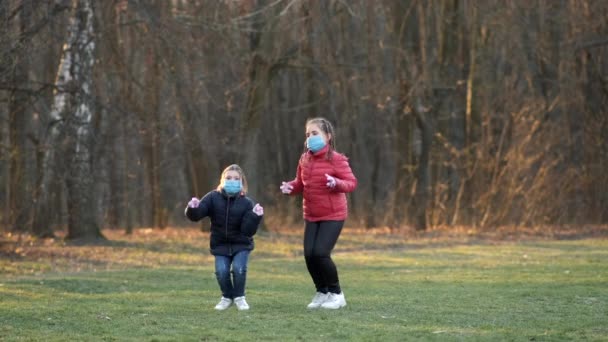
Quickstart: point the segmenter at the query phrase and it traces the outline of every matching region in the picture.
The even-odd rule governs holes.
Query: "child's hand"
[[[259,203],[255,205],[252,210],[257,216],[261,216],[265,213],[264,212],[263,208]]]
[[[290,194],[292,192],[293,188],[293,186],[286,182],[282,182],[282,186],[281,184],[280,188],[283,194]]]
[[[333,189],[336,185],[336,179],[333,177],[327,174],[325,174],[325,175],[327,179],[327,184],[326,184],[328,188]]]
[[[189,201],[188,206],[188,207],[193,208],[197,208],[199,206],[200,200],[198,198],[194,197]]]

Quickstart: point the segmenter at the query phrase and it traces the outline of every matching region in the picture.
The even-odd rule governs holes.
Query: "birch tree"
[[[69,160],[67,185],[68,191],[68,210],[69,216],[67,239],[86,239],[102,237],[96,221],[96,211],[92,204],[94,185],[91,163],[92,159],[92,132],[91,125],[93,112],[92,89],[92,70],[94,65],[93,12],[91,0],[80,0],[75,3],[75,10],[70,33],[70,43],[72,64],[69,68],[75,93],[69,97],[69,110],[66,125],[68,156]]]
[[[94,63],[93,12],[91,0],[75,0],[73,4],[73,14],[68,27],[68,37],[64,47],[56,79],[56,90],[50,115],[51,123],[47,146],[43,161],[43,174],[40,185],[38,202],[39,208],[36,218],[35,228],[39,235],[48,235],[50,229],[45,223],[48,216],[45,210],[48,206],[49,196],[49,184],[57,175],[57,168],[63,161],[67,162],[68,216],[68,240],[89,240],[103,237],[96,221],[96,209],[92,206],[93,190],[93,181],[91,164],[92,156],[91,151],[92,135],[91,124],[93,112],[92,89],[92,71]],[[64,136],[66,149],[62,151],[60,142]],[[59,159],[63,154],[67,158],[63,160]]]

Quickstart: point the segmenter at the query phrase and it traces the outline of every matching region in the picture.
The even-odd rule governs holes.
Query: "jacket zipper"
[[[334,206],[334,202],[332,197],[332,193],[335,189],[336,186],[337,188],[337,183],[333,189],[329,189],[328,195],[328,199],[330,204],[331,209],[331,213],[334,214],[336,213]],[[337,173],[333,164],[332,162],[333,171],[333,175],[337,174]]]
[[[229,249],[229,253],[230,255],[232,254],[231,249],[231,245],[228,241],[228,229],[229,211],[230,201],[230,197],[227,197],[227,203],[226,214],[226,218],[225,231],[226,241],[228,244]]]

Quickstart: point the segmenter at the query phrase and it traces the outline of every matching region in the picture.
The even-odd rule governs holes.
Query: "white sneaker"
[[[232,300],[228,298],[222,296],[221,300],[219,302],[215,307],[215,310],[221,310],[219,311],[225,310],[231,306],[232,302]]]
[[[242,297],[237,297],[234,299],[234,303],[236,304],[238,310],[241,311],[245,310],[249,310],[250,307],[246,301],[244,296],[240,296]]]
[[[346,306],[346,303],[343,291],[339,294],[329,293],[329,297],[328,298],[321,306],[322,308],[327,309],[338,309]]]
[[[307,306],[308,309],[315,309],[321,307],[321,306],[329,297],[329,293],[325,293],[317,292],[316,293],[311,302]]]

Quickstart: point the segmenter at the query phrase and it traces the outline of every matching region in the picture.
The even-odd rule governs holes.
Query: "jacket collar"
[[[329,150],[330,146],[329,144],[326,144],[322,149],[316,152],[311,152],[313,151],[308,150],[308,155],[316,158],[325,156]]]
[[[237,194],[231,195],[227,194],[223,188],[222,188],[220,192],[223,197],[233,199],[244,196],[244,192],[242,191],[241,191]]]

